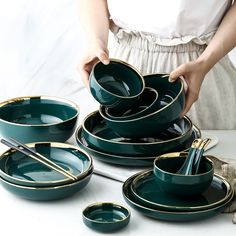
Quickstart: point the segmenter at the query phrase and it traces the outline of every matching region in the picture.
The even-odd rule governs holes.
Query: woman
[[[132,0],[79,0],[80,16],[88,38],[89,48],[79,66],[79,70],[84,83],[88,86],[88,77],[94,63],[99,60],[105,64],[109,64],[108,41],[109,27],[114,34],[116,41],[111,53],[112,57],[119,58],[128,62],[140,70],[143,75],[153,73],[170,73],[170,80],[175,81],[179,76],[183,76],[188,86],[186,93],[186,104],[182,115],[187,114],[200,129],[236,129],[236,70],[226,54],[236,45],[236,3],[231,0],[223,0],[219,1],[213,0],[204,1],[184,0],[167,0],[163,1],[157,0],[136,1]]]

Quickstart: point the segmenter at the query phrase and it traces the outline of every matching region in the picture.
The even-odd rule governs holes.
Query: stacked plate
[[[181,197],[170,194],[163,191],[155,180],[155,176],[152,169],[138,173],[127,179],[123,186],[123,195],[127,203],[132,207],[141,213],[149,217],[161,220],[174,221],[186,221],[201,220],[212,216],[223,211],[230,203],[234,195],[233,187],[222,177],[218,175],[214,175],[213,180],[210,186],[203,194],[190,197]]]
[[[10,149],[0,156],[0,176],[2,185],[10,192],[21,197],[32,200],[54,200],[67,197],[83,189],[89,182],[93,172],[93,165],[91,157],[79,148],[68,144],[47,142],[43,142],[37,143],[26,144],[33,150],[43,155],[53,162],[72,174],[76,177],[76,180],[72,180],[54,170],[19,152],[12,149]]]
[[[116,133],[109,127],[101,116],[97,110],[87,116],[84,120],[83,124],[76,130],[76,138],[78,145],[92,156],[104,162],[121,165],[132,166],[149,166],[153,165],[153,161],[157,155],[160,155],[168,152],[177,151],[182,151],[188,149],[195,138],[199,138],[201,134],[199,129],[191,123],[190,119],[186,116],[173,124],[170,128],[156,136],[137,139],[122,137]]]

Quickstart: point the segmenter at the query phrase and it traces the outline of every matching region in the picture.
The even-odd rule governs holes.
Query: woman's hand
[[[207,70],[205,66],[204,62],[200,62],[198,60],[190,62],[181,65],[173,71],[170,74],[170,79],[172,83],[180,77],[183,76],[184,79],[187,85],[186,91],[186,100],[185,107],[182,113],[182,117],[183,116],[188,112],[192,105],[198,98],[201,86],[205,76],[208,71]]]

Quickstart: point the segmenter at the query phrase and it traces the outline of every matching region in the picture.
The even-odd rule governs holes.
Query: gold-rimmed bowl
[[[11,99],[0,103],[0,134],[6,138],[10,136],[24,143],[45,141],[56,142],[63,142],[70,138],[74,132],[79,114],[79,107],[74,103],[68,100],[61,98],[46,96],[26,96]]]

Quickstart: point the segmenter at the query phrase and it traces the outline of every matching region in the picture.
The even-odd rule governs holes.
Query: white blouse
[[[124,32],[131,33],[129,32],[142,34],[153,42],[162,45],[176,45],[193,41],[199,44],[203,44],[208,43],[216,31],[224,15],[232,3],[232,0],[155,0],[107,0],[111,19],[114,23],[111,31],[116,31],[118,37],[121,37]]]

